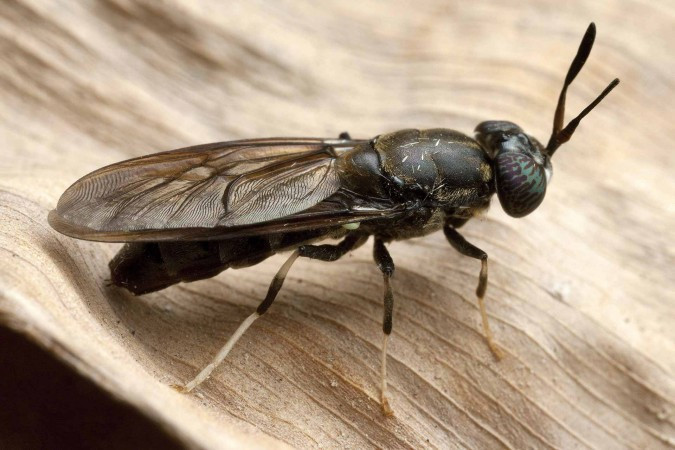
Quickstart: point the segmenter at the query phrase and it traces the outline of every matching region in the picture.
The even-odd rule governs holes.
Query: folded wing
[[[342,203],[320,203],[338,192],[341,186],[335,162],[339,154],[352,148],[361,141],[308,139],[262,139],[210,144],[150,155],[107,166],[83,177],[66,190],[49,218],[50,224],[60,232],[77,238],[108,241],[157,240],[213,238],[217,233],[221,236],[251,234],[279,226],[279,219],[290,218],[287,225],[294,229],[305,229],[318,226],[326,220],[330,223],[346,223],[361,216]],[[372,216],[372,208],[360,212]]]

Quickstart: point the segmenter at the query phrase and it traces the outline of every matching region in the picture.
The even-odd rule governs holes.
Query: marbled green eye
[[[547,182],[544,167],[536,162],[531,155],[510,151],[502,151],[496,157],[496,189],[501,204],[506,213],[513,217],[523,217],[536,209],[543,200],[545,194]]]

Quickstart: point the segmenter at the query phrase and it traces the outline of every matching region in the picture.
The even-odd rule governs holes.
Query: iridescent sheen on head
[[[545,168],[536,163],[532,157],[511,151],[501,151],[496,158],[496,179],[498,196],[503,209],[512,217],[522,217],[535,210],[544,199],[547,183]]]
[[[488,153],[492,156],[494,163],[496,190],[502,207],[506,213],[513,217],[522,217],[534,211],[543,201],[551,168],[548,158],[543,152],[543,148],[537,140],[527,135],[516,125],[510,122],[500,121],[490,121],[481,123],[476,129],[477,139]]]

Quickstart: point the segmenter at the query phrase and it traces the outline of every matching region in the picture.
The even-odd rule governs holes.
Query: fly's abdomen
[[[213,241],[203,242],[137,242],[125,244],[109,264],[111,272],[111,280],[114,285],[123,287],[136,295],[157,291],[182,281],[193,281],[211,277],[228,268],[228,263],[221,260],[220,253],[220,242]]]
[[[111,272],[111,280],[114,285],[122,287],[137,295],[143,294],[163,289],[179,282],[189,282],[209,278],[229,268],[249,267],[266,259],[279,251],[287,250],[323,237],[326,233],[326,229],[261,236],[252,236],[216,241],[154,242],[135,242],[125,244],[109,264]]]

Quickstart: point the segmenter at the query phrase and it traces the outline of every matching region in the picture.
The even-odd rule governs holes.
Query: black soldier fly
[[[254,139],[203,145],[144,156],[107,166],[81,178],[65,191],[48,220],[54,230],[79,239],[126,243],[110,263],[112,283],[138,295],[163,289],[174,284],[212,277],[225,269],[252,266],[278,252],[292,252],[272,281],[265,299],[233,334],[212,361],[181,390],[190,391],[207,379],[250,325],[272,305],[294,260],[301,257],[333,262],[374,236],[374,259],[384,278],[384,309],[381,372],[381,399],[383,411],[390,412],[386,396],[386,374],[387,338],[392,331],[393,295],[390,281],[395,267],[384,243],[425,235],[442,229],[448,241],[459,253],[482,261],[476,292],[486,341],[496,358],[502,356],[490,333],[484,301],[488,274],[487,253],[465,240],[457,229],[488,207],[495,192],[506,214],[520,218],[534,211],[543,200],[552,171],[551,158],[560,145],[568,141],[583,118],[620,82],[616,79],[568,125],[563,127],[566,91],[586,61],[595,39],[595,25],[590,23],[565,79],[556,108],[551,136],[545,147],[515,124],[507,121],[486,121],[477,125],[475,139],[451,129],[401,130],[367,140],[353,139],[345,132],[336,139],[294,138]],[[337,245],[315,243],[326,238],[342,239]]]

